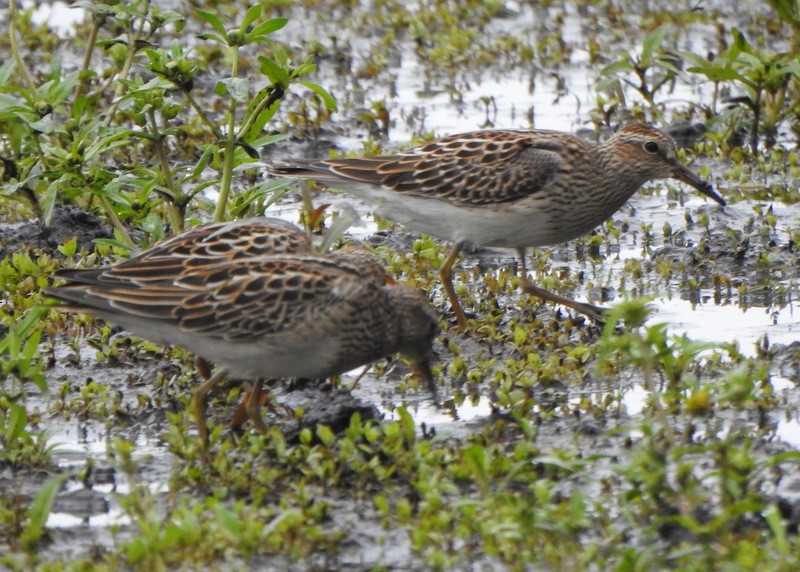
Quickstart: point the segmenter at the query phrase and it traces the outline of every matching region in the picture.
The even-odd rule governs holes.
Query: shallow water
[[[400,59],[392,70],[394,87],[381,81],[371,83],[368,101],[386,100],[394,122],[386,148],[404,145],[423,130],[446,134],[492,126],[502,128],[546,128],[574,132],[588,124],[595,97],[596,66],[589,65],[587,53],[580,48],[584,37],[583,18],[569,6],[564,25],[565,40],[576,47],[570,65],[558,70],[558,77],[532,69],[480,73],[459,84],[462,100],[457,102],[437,84],[428,84],[419,73],[410,42],[399,45]],[[778,307],[740,304],[736,297],[716,303],[712,289],[704,288],[688,293],[677,278],[668,282],[648,274],[641,285],[655,310],[647,324],[669,323],[669,332],[699,341],[736,342],[742,354],[753,356],[766,335],[771,344],[787,344],[798,339],[800,316],[796,284],[791,277],[782,282],[794,294],[787,303]],[[662,185],[657,183],[658,194],[633,198],[632,207],[625,207],[616,220],[630,221],[631,231],[623,234],[618,249],[597,262],[576,259],[574,243],[549,249],[553,266],[584,271],[592,282],[613,286],[616,302],[625,294],[618,286],[629,260],[647,260],[636,226],[642,222],[651,223],[656,238],[653,251],[664,245],[660,230],[666,222],[696,242],[705,231],[687,226],[684,216],[705,210],[708,201],[687,190],[685,204],[668,201]],[[467,435],[479,428],[493,413],[492,399],[485,395],[465,399],[463,405],[437,408],[425,390],[402,396],[387,388],[387,381],[367,375],[352,394],[376,405],[385,418],[394,418],[393,405],[405,401],[416,422],[444,437]],[[49,441],[58,445],[54,458],[60,468],[79,470],[89,460],[105,459],[111,434],[97,421],[58,426]],[[106,530],[113,525],[130,525],[113,494],[128,492],[130,488],[123,475],[116,471],[113,483],[93,483],[88,490],[108,503],[89,516],[57,505],[46,523],[49,528],[72,529],[84,526]],[[168,477],[176,460],[156,433],[133,435],[136,458],[148,460],[141,478],[152,492],[168,492]],[[591,389],[593,397],[609,391],[617,393],[625,423],[645,410],[650,392],[636,380],[618,387]],[[82,11],[69,9],[65,3],[40,4],[35,21],[49,24],[59,35],[70,35],[71,22],[83,20]],[[752,212],[752,204],[745,202],[727,206],[724,211],[707,209],[714,223],[710,233],[722,232],[720,224],[743,230]],[[365,239],[378,229],[365,207],[343,195],[324,194],[317,202],[330,202],[332,212],[354,203],[363,220],[348,232],[357,239]],[[501,21],[504,30],[532,30],[553,13],[510,2],[506,6],[519,14]],[[675,92],[666,99],[666,109],[681,108],[686,100],[708,102],[712,92],[708,84],[678,82]],[[785,411],[776,422],[775,439],[800,448],[800,415]],[[788,231],[800,218],[797,206],[775,205],[778,222],[777,240],[787,240]],[[713,37],[707,27],[694,26],[680,47],[704,53]],[[270,208],[269,215],[297,223],[298,204],[293,196]],[[551,427],[544,427],[555,447],[572,441],[570,430],[559,431],[572,420],[555,418]],[[385,562],[384,549],[373,538],[360,552],[356,562]],[[355,129],[336,138],[335,142],[342,150],[356,151],[362,148],[363,133]],[[795,381],[773,375],[773,388],[790,402],[797,402]],[[286,28],[286,33],[324,37],[317,26],[306,27],[297,19]],[[587,394],[586,388],[565,388],[566,400],[575,403]],[[404,558],[409,549],[407,535],[403,531],[397,541]],[[82,492],[84,484],[70,481],[64,493]],[[575,298],[586,301],[591,292],[578,289]],[[315,81],[329,85],[323,68]],[[358,372],[346,374],[343,385],[348,386]],[[715,176],[724,171],[724,163],[712,166]],[[369,50],[369,41],[354,41],[354,45]],[[476,259],[467,258],[462,264],[473,265]],[[513,253],[497,255],[511,259]],[[127,374],[118,370],[119,380]],[[364,57],[355,50],[354,58]],[[708,10],[716,3],[707,2]]]
[[[570,60],[553,74],[541,73],[536,63],[525,69],[479,71],[458,84],[461,98],[457,101],[444,89],[434,89],[419,71],[419,63],[412,42],[398,42],[399,64],[391,69],[392,84],[370,83],[367,102],[386,100],[393,122],[385,148],[405,145],[415,135],[426,130],[441,135],[487,128],[540,128],[574,132],[590,123],[589,113],[595,104],[598,66],[591,64],[585,47],[586,17],[571,5],[542,9],[513,1],[505,4],[508,16],[492,23],[494,33],[518,33],[532,41],[540,40],[547,33],[543,22],[563,14],[563,39],[572,49]],[[657,310],[648,323],[670,322],[670,331],[678,335],[688,333],[692,339],[716,342],[738,342],[741,352],[753,356],[755,344],[766,335],[772,343],[788,343],[796,339],[800,324],[800,295],[777,307],[760,307],[751,300],[740,308],[736,299],[715,303],[712,291],[692,292],[693,302],[676,281],[665,291],[656,289],[642,293],[653,298],[652,306]],[[649,196],[635,196],[615,219],[629,221],[632,227],[643,222],[652,224],[656,251],[664,241],[658,235],[666,222],[676,231],[685,227],[684,215],[704,211],[734,229],[741,230],[753,213],[751,202],[731,204],[720,210],[693,190],[686,187],[683,204],[667,204],[662,192]],[[683,73],[670,96],[658,99],[665,116],[686,106],[689,101],[699,105],[712,103],[713,84]],[[597,275],[602,282],[614,285],[622,275],[625,262],[630,259],[647,259],[633,232],[623,237],[619,252],[604,259]],[[717,33],[711,24],[689,23],[678,40],[677,48],[703,54],[716,49]],[[330,201],[328,194],[320,202],[332,202],[331,212],[343,204],[354,203],[365,225],[350,229],[354,237],[365,238],[373,228],[365,206],[338,194]],[[800,218],[800,209],[795,205],[771,205],[779,219],[778,239],[788,239],[788,231]],[[354,68],[371,44],[355,32],[341,29],[339,43],[352,40]],[[345,151],[358,151],[362,145],[360,132],[337,136],[336,145]],[[301,26],[290,21],[286,34],[318,37],[325,25]],[[730,11],[726,2],[707,2],[701,7],[708,11]],[[572,251],[571,245],[551,249],[561,265],[563,251]],[[298,216],[291,209],[277,212],[289,221],[296,221]],[[712,180],[727,167],[720,162],[712,166]],[[751,2],[741,9],[756,12],[764,7]],[[702,233],[688,228],[686,233],[697,242]],[[587,271],[588,265],[576,265],[574,259],[565,265]],[[574,292],[574,298],[586,301],[587,292]],[[636,51],[638,39],[631,39],[628,49]],[[664,183],[649,183],[650,188],[664,188]],[[797,291],[796,282],[786,280],[791,290]],[[637,99],[629,93],[629,105]],[[331,76],[330,83],[335,84],[339,78]],[[631,207],[633,215],[623,214]],[[712,226],[711,232],[724,232]],[[670,187],[681,186],[672,180]],[[419,124],[420,112],[424,126]]]
[[[73,7],[64,2],[58,0],[54,2],[38,2],[31,16],[33,23],[46,26],[57,35],[62,38],[70,37],[74,36],[74,29],[75,25],[83,21],[86,16],[86,11],[82,8]],[[23,0],[21,3],[23,9],[30,9],[35,3],[29,0]]]

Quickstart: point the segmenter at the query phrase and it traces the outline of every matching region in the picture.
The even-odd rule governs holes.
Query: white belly
[[[477,246],[489,246],[510,248],[543,246],[568,241],[584,234],[603,220],[591,221],[578,225],[571,219],[569,206],[561,212],[553,209],[546,197],[541,199],[531,197],[520,202],[468,207],[462,204],[433,198],[429,199],[368,186],[354,184],[347,187],[373,207],[376,214],[410,228],[438,238],[455,242],[468,241]]]

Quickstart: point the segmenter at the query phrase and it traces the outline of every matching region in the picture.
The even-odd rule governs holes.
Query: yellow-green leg
[[[525,248],[519,248],[518,253],[520,260],[522,273],[521,278],[522,283],[521,287],[523,291],[547,301],[565,306],[585,315],[594,320],[601,323],[605,322],[605,317],[606,309],[591,304],[579,302],[575,300],[565,297],[534,285],[528,277],[525,258]]]
[[[468,327],[468,323],[467,318],[461,306],[452,282],[452,269],[465,243],[463,242],[457,242],[454,246],[439,271],[440,277],[451,306],[455,314],[459,331],[465,331]]]
[[[254,383],[252,390],[250,393],[250,398],[246,403],[245,408],[248,416],[252,421],[257,430],[261,433],[266,435],[268,431],[268,427],[264,421],[260,411],[261,394],[263,387],[263,379],[258,379],[252,383]]]
[[[208,446],[208,431],[206,423],[206,398],[209,392],[213,390],[226,376],[225,371],[221,370],[208,379],[194,390],[192,402],[192,408],[198,428],[198,433],[202,440],[204,446]]]

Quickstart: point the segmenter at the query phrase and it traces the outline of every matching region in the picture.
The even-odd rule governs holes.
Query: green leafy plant
[[[623,85],[633,88],[646,102],[655,121],[661,121],[663,117],[655,99],[660,90],[673,84],[679,69],[679,60],[674,52],[662,48],[662,44],[668,31],[668,25],[662,25],[647,35],[643,41],[640,53],[624,53],[619,56],[618,60],[604,67],[600,72],[601,79],[597,85],[597,91],[611,93],[620,105],[624,106],[626,100]]]
[[[792,30],[792,43],[789,52],[796,54],[800,48],[800,2],[797,0],[767,0],[782,21],[790,26]]]
[[[692,65],[686,71],[704,76],[715,84],[715,95],[712,105],[712,114],[715,110],[721,85],[728,84],[741,94],[727,100],[729,104],[747,111],[747,115],[735,114],[732,119],[749,125],[749,144],[754,153],[758,148],[760,132],[766,135],[768,146],[771,146],[779,123],[800,113],[800,63],[793,53],[780,54],[751,45],[740,30],[733,29],[731,45],[711,60],[690,52],[681,52],[682,56]]]
[[[39,552],[43,540],[47,539],[45,524],[51,512],[54,501],[65,481],[65,476],[59,474],[48,479],[36,493],[27,507],[20,497],[0,496],[0,538],[9,540],[12,551],[3,553],[0,557],[0,565],[6,566],[12,570],[34,569],[40,561]]]
[[[16,41],[16,24],[23,20],[13,1],[10,6],[12,59],[0,69],[0,117],[6,137],[0,149],[8,179],[0,196],[29,203],[36,213],[49,219],[57,202],[76,202],[87,208],[100,207],[115,228],[115,246],[131,250],[130,224],[146,231],[145,244],[163,237],[165,223],[179,232],[187,219],[209,207],[203,192],[211,188],[219,190],[213,217],[216,221],[254,209],[263,210],[289,186],[288,181],[270,181],[233,194],[234,175],[264,168],[258,161],[259,150],[286,137],[281,134],[264,134],[265,128],[275,115],[285,94],[296,85],[308,89],[331,111],[337,107],[327,90],[305,78],[316,69],[309,59],[296,66],[285,48],[269,36],[286,25],[286,18],[261,18],[261,5],[250,7],[236,26],[229,29],[215,13],[198,10],[195,14],[214,30],[200,35],[207,49],[221,49],[224,60],[231,63],[226,76],[215,81],[213,91],[199,98],[196,75],[204,63],[197,55],[203,46],[189,50],[177,40],[167,47],[158,46],[160,36],[180,31],[187,25],[183,15],[163,10],[147,0],[112,5],[87,2],[80,4],[94,14],[81,70],[64,75],[57,57],[39,81],[32,78]],[[259,49],[260,77],[239,69],[243,51]],[[110,38],[103,38],[104,30],[121,32]],[[209,108],[207,98],[216,98],[218,104]],[[174,154],[180,148],[199,151]],[[188,139],[195,140],[195,145],[178,144]],[[223,110],[220,118],[213,109]]]
[[[27,520],[23,532],[20,536],[21,542],[24,549],[29,552],[33,552],[39,544],[45,531],[45,524],[50,513],[55,499],[64,484],[66,477],[65,475],[55,475],[48,480],[39,490],[33,500],[27,512]]]
[[[678,336],[668,334],[668,324],[664,323],[641,327],[649,312],[644,301],[638,300],[630,300],[615,306],[611,311],[600,342],[597,369],[601,373],[610,368],[614,369],[629,366],[641,367],[647,388],[656,388],[654,375],[661,376],[670,390],[679,390],[685,387],[689,372],[697,366],[698,355],[704,352],[721,348],[723,344],[709,342],[695,341],[684,335]],[[621,333],[616,332],[617,324],[623,321],[634,328]]]
[[[216,33],[202,34],[201,37],[226,47],[231,62],[230,77],[219,81],[214,90],[217,95],[230,97],[229,108],[226,114],[227,133],[217,136],[225,143],[219,145],[224,151],[224,163],[220,188],[220,196],[214,216],[215,220],[224,220],[232,174],[237,162],[235,153],[238,145],[253,159],[257,148],[281,139],[286,136],[259,138],[263,128],[276,112],[280,101],[291,84],[297,83],[310,89],[322,99],[328,109],[336,109],[334,99],[319,85],[302,79],[316,68],[309,60],[297,67],[292,67],[289,57],[279,45],[269,40],[268,35],[286,25],[286,18],[275,18],[256,23],[261,14],[261,7],[257,5],[249,9],[238,29],[226,30],[220,19],[211,12],[198,11],[199,15],[214,28]],[[250,98],[250,79],[239,77],[238,62],[240,47],[256,43],[266,43],[271,49],[273,57],[260,56],[261,72],[270,80],[270,85],[257,93],[255,97]],[[237,130],[237,107],[249,101],[249,105]],[[202,113],[197,104],[189,97],[195,111]]]
[[[54,447],[47,444],[47,434],[43,432],[32,432],[29,427],[30,419],[25,407],[6,394],[0,392],[0,466],[5,465],[13,467],[49,467],[51,463],[50,457]]]
[[[47,391],[47,386],[44,374],[44,366],[41,361],[40,348],[41,332],[38,328],[40,320],[48,312],[46,308],[37,307],[31,310],[18,322],[10,325],[9,330],[0,342],[0,379],[5,382],[7,378],[12,377],[20,382],[31,381],[35,383],[41,391]],[[4,383],[2,387],[4,392],[8,391]]]

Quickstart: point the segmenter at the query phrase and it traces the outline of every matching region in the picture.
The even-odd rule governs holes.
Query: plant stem
[[[235,130],[236,122],[236,108],[237,104],[235,99],[231,97],[228,121],[228,126],[224,149],[224,160],[223,173],[218,201],[215,211],[214,220],[219,222],[224,220],[231,184],[232,174],[234,167],[234,156],[236,148],[236,134]],[[236,77],[238,72],[238,47],[234,47],[232,54],[231,77]]]
[[[101,204],[114,228],[119,234],[123,240],[131,249],[135,249],[135,244],[128,233],[126,229],[118,217],[112,206],[104,196],[99,196]]]
[[[150,1],[146,0],[143,5],[142,16],[140,23],[139,30],[135,31],[133,21],[129,22],[127,35],[128,47],[128,52],[122,69],[117,78],[117,88],[114,96],[114,100],[108,112],[104,121],[104,125],[108,127],[115,116],[118,105],[123,92],[126,88],[124,82],[120,81],[128,78],[136,56],[138,40],[141,38],[149,8]]]
[[[150,109],[148,112],[149,123],[148,130],[152,139],[158,159],[165,187],[169,190],[169,194],[170,198],[167,202],[168,213],[173,232],[177,233],[182,231],[184,227],[184,220],[176,201],[180,199],[180,190],[175,188],[174,180],[167,159],[167,155],[164,146],[164,136],[159,132],[154,110]]]
[[[750,142],[752,153],[757,153],[759,134],[759,127],[761,120],[761,108],[762,90],[757,87],[756,90],[756,98],[752,105],[753,119],[750,137]]]
[[[182,91],[183,94],[192,108],[193,108],[201,120],[211,131],[217,138],[219,140],[223,139],[222,133],[214,123],[208,118],[203,110],[193,97],[189,91]]]
[[[31,92],[35,91],[36,87],[23,62],[20,54],[16,40],[16,32],[14,24],[16,19],[16,0],[9,0],[9,42],[12,54],[14,58],[17,70],[22,77],[28,88]]]
[[[94,48],[95,47],[101,21],[98,16],[95,16],[92,21],[92,25],[81,68],[81,72],[85,72],[89,69]],[[86,89],[86,82],[84,79],[80,79],[76,86],[73,98],[73,104],[75,104]]]

